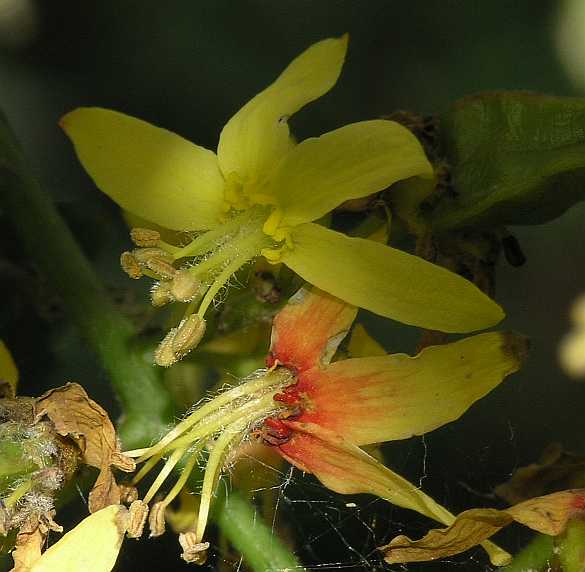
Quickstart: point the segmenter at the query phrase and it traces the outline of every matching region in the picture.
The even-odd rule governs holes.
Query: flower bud
[[[170,285],[170,292],[174,299],[181,302],[188,302],[192,300],[198,292],[201,286],[201,281],[194,277],[190,271],[186,269],[177,271]]]
[[[193,314],[180,322],[172,342],[172,348],[177,360],[181,359],[199,344],[206,330],[206,321],[196,314]]]
[[[130,236],[135,245],[142,247],[156,247],[160,240],[160,233],[155,230],[144,228],[133,228],[130,232]]]
[[[143,275],[142,270],[140,264],[131,252],[125,251],[120,256],[120,264],[123,270],[130,278],[135,279],[140,279]]]
[[[151,509],[149,516],[149,521],[150,537],[157,537],[162,535],[165,531],[165,511],[167,507],[167,504],[161,501],[160,502],[154,503]]]
[[[142,535],[143,531],[148,515],[149,507],[141,500],[136,500],[130,505],[129,512],[129,520],[127,532],[128,539],[129,538],[139,539]]]

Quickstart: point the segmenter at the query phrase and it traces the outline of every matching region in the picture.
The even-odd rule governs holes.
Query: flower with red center
[[[371,457],[360,446],[421,435],[458,418],[476,401],[493,389],[508,375],[518,369],[526,352],[525,340],[515,334],[494,332],[477,335],[453,343],[427,348],[415,357],[400,354],[332,360],[352,324],[358,309],[317,289],[301,289],[274,319],[267,370],[257,371],[239,385],[220,394],[194,411],[152,448],[128,453],[147,463],[134,479],[134,485],[163,457],[167,458],[164,469],[142,501],[137,501],[136,510],[143,511],[173,467],[185,456],[186,467],[170,494],[151,511],[151,529],[155,535],[162,532],[164,510],[185,483],[198,457],[211,442],[202,488],[199,515],[190,537],[182,536],[185,559],[198,562],[207,545],[203,540],[211,500],[220,474],[228,458],[234,459],[234,448],[255,436],[301,470],[314,474],[327,488],[342,494],[371,493],[402,507],[411,509],[449,526],[455,517],[418,488]],[[494,563],[501,564],[507,560],[508,554],[489,542],[483,542]]]

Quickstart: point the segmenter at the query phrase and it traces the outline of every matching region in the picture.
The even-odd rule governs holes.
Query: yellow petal
[[[466,511],[457,516],[456,520],[447,529],[433,529],[421,539],[414,541],[405,536],[398,536],[387,545],[379,549],[383,551],[386,562],[391,563],[433,560],[463,552],[488,538],[505,526],[515,521],[543,534],[557,536],[563,532],[571,518],[583,518],[585,514],[585,489],[558,492],[548,495],[534,498],[504,510],[488,509],[474,509]],[[495,565],[502,565],[506,563],[492,560]]]
[[[215,226],[222,211],[224,182],[214,153],[196,145],[169,131],[154,126],[146,122],[111,110],[96,108],[79,108],[62,117],[60,124],[73,142],[79,159],[98,187],[123,208],[145,219],[174,230],[203,230]]]
[[[319,218],[346,200],[359,198],[381,191],[397,181],[419,175],[431,177],[433,171],[418,140],[409,130],[395,122],[383,120],[373,120],[348,125],[319,137],[305,140],[288,153],[270,180],[269,188],[283,212],[282,225],[292,226]]]
[[[370,336],[362,324],[356,324],[353,329],[347,349],[350,356],[354,358],[380,356],[385,356],[387,353],[380,343]]]
[[[64,535],[58,542],[49,548],[31,568],[30,572],[104,572],[109,572],[114,566],[123,541],[126,528],[127,509],[120,505],[111,505],[87,517],[72,530]]]
[[[428,347],[415,357],[402,354],[341,360],[323,368],[316,367],[301,374],[296,389],[310,404],[300,416],[299,421],[316,423],[337,433],[353,443],[362,445],[406,438],[426,433],[457,419],[475,402],[487,394],[508,375],[517,370],[526,354],[526,340],[518,335],[493,332],[470,337],[451,344]]]
[[[227,176],[235,172],[242,181],[261,181],[292,146],[287,119],[308,103],[320,97],[332,88],[339,76],[344,61],[348,39],[347,35],[337,39],[332,38],[321,41],[313,45],[294,60],[276,80],[273,84],[257,95],[236,113],[225,126],[221,134],[218,149],[219,162],[223,173]]]
[[[312,223],[307,223],[294,228],[292,234],[294,248],[283,253],[282,261],[307,281],[321,289],[352,304],[401,322],[425,328],[447,332],[468,332],[493,326],[504,317],[503,309],[474,285],[463,278],[443,268],[401,251],[366,239],[350,238],[331,230]]]
[[[10,352],[2,340],[0,340],[0,397],[3,395],[1,390],[3,383],[7,383],[10,388],[9,390],[13,396],[16,392],[16,388],[18,381],[18,371]]]

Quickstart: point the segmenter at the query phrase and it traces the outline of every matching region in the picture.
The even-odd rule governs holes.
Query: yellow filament
[[[154,481],[142,501],[146,504],[152,499],[160,487],[164,482],[175,466],[182,457],[186,450],[187,447],[175,450],[165,464],[163,468]]]

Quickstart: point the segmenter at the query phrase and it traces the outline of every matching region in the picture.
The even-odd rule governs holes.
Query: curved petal
[[[450,525],[455,521],[454,515],[437,503],[416,486],[383,465],[358,447],[349,443],[333,433],[314,425],[295,422],[285,422],[288,427],[294,431],[292,438],[278,448],[283,457],[303,471],[314,474],[327,488],[342,494],[356,494],[363,493],[376,495],[398,506],[416,511],[443,524]],[[494,564],[508,562],[510,558],[509,554],[488,540],[481,543]]]
[[[100,108],[79,108],[62,117],[60,124],[73,143],[79,159],[98,187],[124,209],[162,226],[175,230],[203,230],[215,226],[222,211],[224,182],[214,153],[191,143],[178,135],[122,113]]]
[[[354,305],[407,324],[445,332],[468,332],[493,326],[505,316],[502,309],[472,283],[445,269],[399,250],[363,238],[351,238],[313,223],[307,223],[292,229],[294,248],[283,253],[282,261],[308,282]]]
[[[526,353],[526,342],[524,338],[510,333],[494,333],[479,334],[447,345],[428,347],[415,357],[400,354],[378,357],[348,359],[335,362],[324,369],[316,368],[303,372],[294,390],[300,395],[305,395],[310,405],[297,420],[316,424],[334,431],[353,443],[360,445],[407,438],[429,432],[460,417],[475,402],[491,391],[508,375],[518,370]]]
[[[347,48],[348,36],[338,38],[329,38],[313,45],[295,59],[276,80],[273,84],[253,98],[228,121],[221,133],[218,149],[219,162],[223,173],[227,176],[235,172],[241,181],[258,181],[264,178],[282,157],[292,146],[287,122],[288,118],[308,103],[320,97],[332,88],[340,74]]]
[[[355,445],[346,441],[341,437],[314,424],[294,422],[284,422],[294,433],[289,441],[278,447],[279,452],[290,462],[302,470],[314,474],[327,488],[342,494],[355,494],[366,493],[376,495],[398,506],[416,511],[430,518],[447,525],[453,522],[455,517],[414,485],[389,469]]]
[[[123,541],[127,523],[127,509],[120,505],[111,505],[87,517],[72,530],[64,535],[59,541],[42,554],[41,558],[32,565],[30,572],[77,572],[81,570],[88,572],[109,572],[114,566]]]
[[[281,364],[299,371],[303,371],[312,367],[329,363],[339,344],[346,335],[357,313],[357,309],[330,295],[315,288],[305,287],[290,298],[287,304],[274,318],[268,362],[271,366],[276,359]]]
[[[406,128],[395,122],[384,120],[373,120],[348,125],[317,138],[308,139],[300,143],[286,155],[271,179],[268,194],[273,195],[283,212],[282,225],[291,226],[312,221],[324,215],[346,200],[359,198],[381,191],[396,182],[414,176],[432,177],[433,169],[416,137]]]

